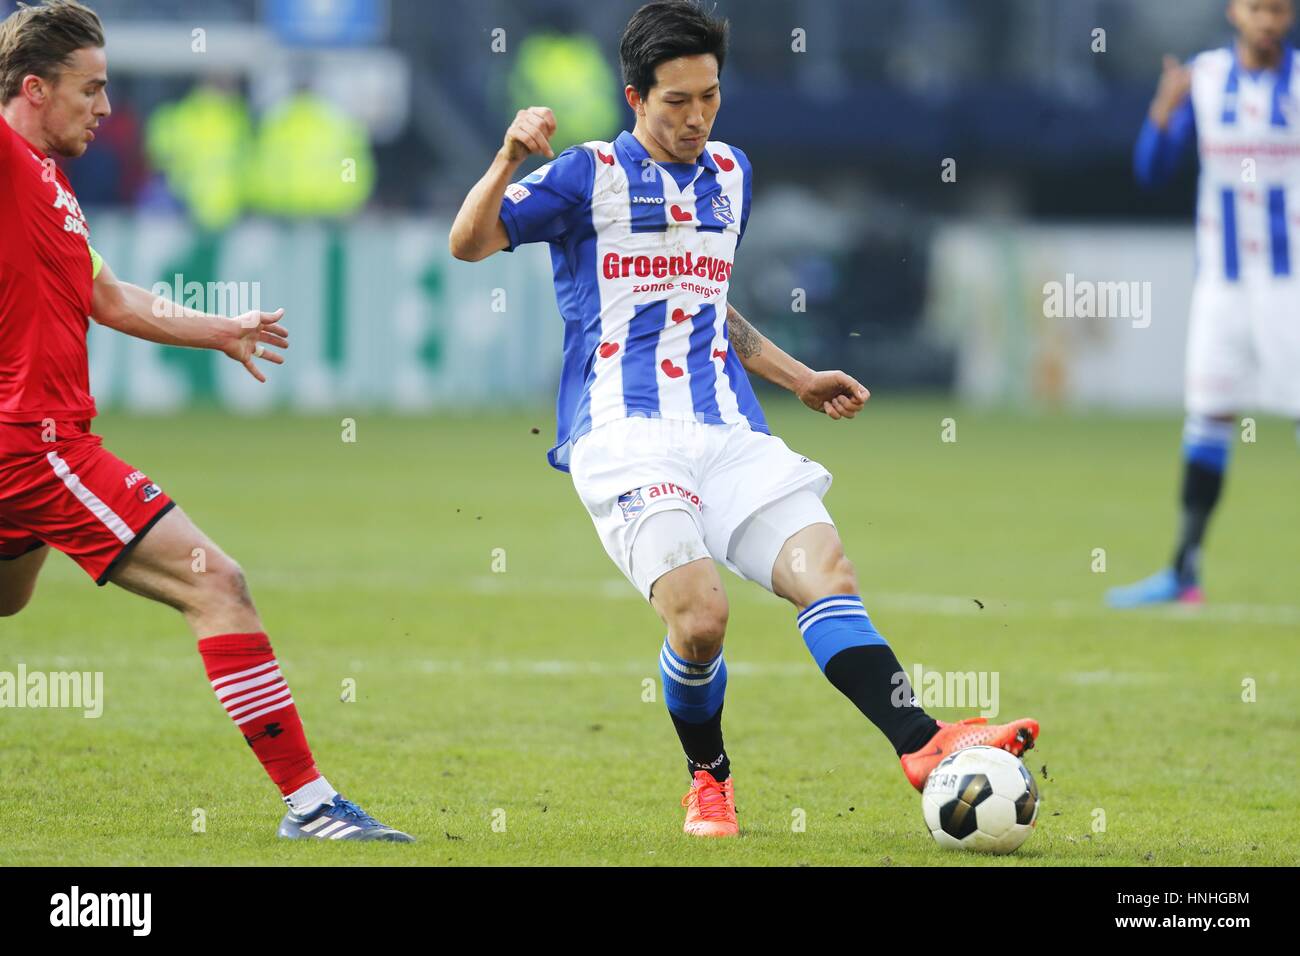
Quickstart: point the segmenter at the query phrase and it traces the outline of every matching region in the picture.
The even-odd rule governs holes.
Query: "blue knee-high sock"
[[[938,724],[916,704],[910,682],[889,645],[872,624],[860,597],[856,595],[832,595],[813,602],[798,617],[798,624],[811,654],[830,682],[848,698],[889,740],[898,754],[910,753],[922,747],[938,730]]]
[[[717,781],[722,782],[729,776],[729,760],[724,749],[721,725],[722,708],[727,680],[727,671],[721,650],[711,661],[700,663],[685,660],[673,651],[666,638],[660,654],[660,667],[665,701],[688,761],[688,773],[706,769]]]
[[[1182,517],[1179,538],[1173,561],[1173,568],[1181,585],[1189,587],[1198,583],[1201,547],[1211,515],[1220,497],[1235,429],[1235,423],[1190,415],[1185,422],[1183,437],[1184,472],[1181,490]]]

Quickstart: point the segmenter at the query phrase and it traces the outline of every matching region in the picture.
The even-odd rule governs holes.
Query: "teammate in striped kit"
[[[729,609],[715,560],[793,603],[805,642],[824,674],[890,739],[909,781],[919,790],[943,755],[981,743],[1020,753],[1034,744],[1039,724],[1027,719],[990,727],[979,717],[951,725],[936,721],[917,705],[898,660],[866,615],[854,572],[823,502],[831,474],[771,435],[745,372],[752,372],[796,394],[805,405],[834,419],[853,418],[868,398],[867,390],[843,371],[812,371],[760,335],[727,301],[729,277],[750,214],[753,170],[741,149],[707,138],[718,110],[727,25],[682,0],[647,3],[630,20],[620,43],[626,98],[637,124],[611,142],[588,142],[555,156],[548,142],[556,127],[550,109],[520,110],[489,170],[468,194],[449,235],[452,255],[473,262],[532,241],[550,243],[557,300],[564,322],[564,360],[557,404],[557,440],[548,461],[571,476],[610,558],[658,612],[669,631],[659,654],[664,695],[693,779],[685,798],[687,834],[730,837],[738,832],[730,764],[722,740],[721,717],[727,670],[721,653]],[[533,152],[553,159],[517,183],[509,182],[520,163]]]
[[[410,836],[383,825],[337,793],[316,767],[295,704],[237,564],[200,531],[150,477],[110,454],[89,427],[97,408],[88,388],[87,317],[129,335],[163,344],[220,350],[264,382],[255,358],[281,365],[283,357],[268,346],[288,347],[278,313],[251,312],[234,319],[184,309],[118,279],[89,244],[89,228],[72,188],[50,155],[80,157],[110,112],[102,26],[93,11],[70,0],[49,0],[40,6],[21,8],[0,24],[0,351],[0,617],[16,614],[28,603],[51,545],[66,553],[99,584],[112,583],[180,610],[198,639],[198,648],[216,696],[280,791],[289,809],[277,830],[281,837],[409,842]],[[260,493],[250,489],[250,508]]]
[[[1202,603],[1200,554],[1208,522],[1220,496],[1238,414],[1252,406],[1300,420],[1300,136],[1300,68],[1286,38],[1295,21],[1294,0],[1231,0],[1227,13],[1238,34],[1232,47],[1203,52],[1185,66],[1167,56],[1160,84],[1135,149],[1135,172],[1141,184],[1152,187],[1170,178],[1193,140],[1197,141],[1201,165],[1196,226],[1197,274],[1193,291],[1186,362],[1181,531],[1170,566],[1137,583],[1107,592],[1111,606],[1132,607],[1161,602]]]

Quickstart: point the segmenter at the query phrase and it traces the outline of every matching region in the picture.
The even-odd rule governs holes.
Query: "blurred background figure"
[[[248,171],[247,188],[250,208],[260,212],[288,217],[327,217],[352,213],[364,205],[372,193],[375,177],[374,162],[365,128],[325,98],[305,88],[291,98],[275,105],[260,122]]]
[[[246,97],[239,93],[231,77],[202,81],[180,100],[160,104],[147,119],[146,138],[149,159],[165,186],[198,225],[207,229],[221,229],[231,224],[244,212],[253,136],[253,128]]]
[[[508,82],[510,101],[521,104],[551,104],[557,116],[564,116],[564,128],[558,130],[553,146],[557,153],[574,144],[596,139],[607,140],[618,134],[622,118],[615,102],[607,94],[616,77],[595,38],[585,34],[572,35],[542,33],[527,36],[520,45],[517,58],[511,69]]]

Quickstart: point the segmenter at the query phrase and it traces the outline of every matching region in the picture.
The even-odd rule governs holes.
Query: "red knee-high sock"
[[[286,796],[320,776],[307,743],[301,721],[266,634],[260,632],[214,636],[200,639],[197,644],[209,678],[219,701],[236,724],[271,778]]]

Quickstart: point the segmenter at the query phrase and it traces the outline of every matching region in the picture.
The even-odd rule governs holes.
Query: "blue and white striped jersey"
[[[1191,94],[1162,134],[1148,117],[1135,149],[1135,171],[1141,184],[1152,185],[1172,175],[1183,152],[1194,137],[1198,142],[1200,165],[1196,235],[1198,275],[1235,283],[1243,278],[1269,280],[1293,275],[1293,260],[1300,252],[1300,87],[1295,75],[1295,50],[1287,48],[1278,69],[1251,72],[1242,67],[1233,47],[1202,52],[1188,64],[1192,72]]]
[[[613,143],[592,141],[573,147],[506,189],[501,214],[511,246],[542,241],[550,243],[557,302],[564,321],[563,365],[557,401],[557,438],[547,458],[554,467],[566,472],[572,443],[596,426],[625,417],[659,417],[715,424],[742,423],[765,433],[768,428],[745,371],[729,346],[726,327],[727,296],[733,261],[750,215],[752,170],[744,152],[721,142],[708,141],[696,164],[656,163],[632,133],[623,131]]]

